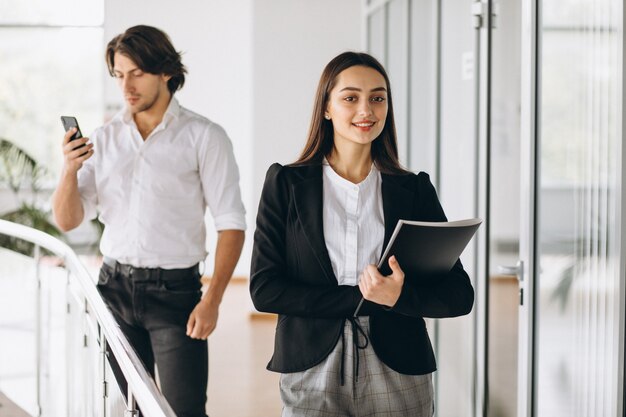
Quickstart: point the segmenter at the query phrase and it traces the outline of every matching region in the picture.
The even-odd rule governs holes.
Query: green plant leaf
[[[22,186],[28,186],[35,192],[39,190],[39,181],[46,173],[46,169],[24,150],[7,139],[0,138],[0,182],[5,183],[16,195]]]
[[[61,237],[62,233],[55,225],[50,222],[49,217],[49,213],[35,206],[23,202],[21,207],[16,210],[6,213],[1,216],[2,219],[37,229],[56,237]],[[0,234],[0,246],[28,256],[33,256],[33,252],[34,244],[14,237]]]

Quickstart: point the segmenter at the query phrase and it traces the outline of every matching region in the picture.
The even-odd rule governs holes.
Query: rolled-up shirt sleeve
[[[208,129],[208,140],[201,141],[199,151],[199,171],[205,202],[213,218],[216,231],[227,230],[246,230],[245,209],[241,197],[239,182],[239,172],[234,155],[232,144],[223,128],[213,122]]]

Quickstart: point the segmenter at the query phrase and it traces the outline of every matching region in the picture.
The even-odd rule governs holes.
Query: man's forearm
[[[84,212],[78,189],[77,179],[76,175],[64,172],[54,193],[52,198],[52,202],[54,217],[57,224],[61,230],[68,231],[80,225],[84,217]]]
[[[238,230],[226,230],[218,232],[218,239],[215,254],[215,266],[212,278],[211,278],[208,290],[203,298],[203,301],[213,302],[218,304],[221,303],[222,297],[238,261],[243,247],[244,239],[244,231]]]

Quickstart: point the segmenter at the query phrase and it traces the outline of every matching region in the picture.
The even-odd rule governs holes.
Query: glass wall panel
[[[394,112],[400,158],[401,162],[406,166],[408,161],[409,141],[409,121],[408,117],[409,103],[409,86],[408,67],[409,59],[408,54],[409,46],[409,31],[408,18],[409,4],[408,0],[396,0],[389,3],[387,16],[388,20],[387,58],[386,69],[390,78],[394,102]]]
[[[436,177],[437,91],[437,4],[433,1],[410,1],[410,52],[408,57],[410,66],[409,109],[409,132],[410,136],[409,147],[409,166],[412,170],[429,172],[436,181]]]
[[[475,30],[470,12],[470,2],[432,1],[432,10],[440,9],[438,19],[440,26],[434,34],[440,40],[435,43],[440,62],[437,68],[439,73],[433,87],[440,89],[435,104],[439,115],[435,120],[437,149],[432,160],[440,169],[431,172],[448,219],[455,220],[476,216],[478,194],[477,183],[476,86],[477,78],[472,65],[467,66],[468,58],[473,59],[476,51]],[[438,360],[437,383],[437,417],[474,416],[477,343],[475,336],[476,319],[479,315],[480,305],[485,303],[480,296],[483,279],[477,274],[476,247],[471,243],[460,258],[471,279],[477,294],[472,314],[462,317],[437,320],[438,326],[436,335]],[[429,64],[424,60],[423,65]]]
[[[491,89],[490,205],[489,288],[488,336],[488,413],[488,417],[515,417],[517,413],[518,365],[519,325],[520,287],[517,276],[502,273],[499,266],[516,266],[519,259],[520,223],[520,156],[521,48],[521,0],[511,0],[498,3],[496,25],[492,30]]]
[[[546,1],[542,11],[544,17],[541,31],[539,175],[538,274],[537,362],[535,379],[538,416],[617,416],[618,380],[618,331],[620,282],[618,243],[620,232],[611,228],[617,219],[621,170],[620,151],[620,134],[622,79],[622,9],[621,0],[598,0],[591,2],[568,0],[556,5]]]
[[[0,122],[0,137],[8,140],[23,148],[54,173],[59,172],[62,162],[60,144],[64,133],[60,120],[60,115],[72,115],[77,117],[84,135],[88,135],[96,127],[102,123],[102,83],[104,67],[102,28],[60,28],[0,27]],[[53,177],[56,182],[56,173]]]
[[[0,300],[0,355],[0,393],[18,408],[34,415],[37,408],[36,395],[36,355],[35,342],[36,282],[33,278],[35,271],[35,266],[30,258],[0,248],[0,294],[4,294]],[[14,296],[19,293],[19,297]]]
[[[124,399],[107,361],[103,363],[99,330],[92,312],[87,308],[83,289],[75,276],[61,266],[62,260],[53,256],[43,257],[37,265],[35,259],[0,247],[0,405],[0,416],[7,417],[28,415],[37,416],[40,407],[42,417],[71,416],[89,416],[98,417],[123,416],[126,408]],[[92,257],[82,257],[81,261],[86,265],[91,275],[97,277],[99,260]],[[103,379],[107,380],[107,397],[104,405],[102,399]],[[107,370],[102,373],[103,365]]]
[[[367,49],[385,64],[391,78],[394,97],[394,108],[402,158],[411,170],[429,172],[449,219],[460,219],[474,216],[476,204],[476,167],[475,106],[476,80],[474,72],[475,32],[468,2],[454,2],[403,0],[390,0],[380,7],[367,11]],[[436,416],[441,417],[472,416],[474,411],[475,347],[475,319],[473,314],[459,318],[426,321],[438,357],[438,369],[435,376]],[[475,272],[474,248],[470,247],[463,253],[462,260],[473,279],[477,279]]]
[[[0,184],[0,218],[15,210],[21,215],[19,221],[34,221],[41,228],[43,218],[49,217],[49,196],[58,176],[62,162],[61,143],[64,133],[60,120],[61,115],[76,115],[85,135],[102,123],[102,73],[104,69],[102,29],[104,4],[102,0],[63,0],[51,2],[44,0],[0,0],[0,121],[0,138],[16,145],[31,155],[48,173],[47,177],[40,178],[34,193],[27,187],[9,191],[5,177]],[[38,399],[44,410],[42,415],[66,415],[69,408],[81,415],[98,415],[84,410],[86,405],[94,396],[86,392],[83,379],[73,378],[76,395],[64,389],[69,376],[64,366],[68,363],[77,363],[84,341],[80,326],[71,333],[77,340],[62,339],[63,329],[76,324],[68,314],[69,303],[64,303],[67,272],[54,266],[52,260],[45,258],[40,269],[44,278],[41,290],[41,303],[38,308],[36,285],[34,278],[35,265],[30,259],[2,249],[0,253],[0,283],[6,291],[0,291],[5,297],[0,303],[0,341],[10,340],[11,344],[0,342],[0,394],[32,415],[38,415]],[[44,322],[40,344],[35,336],[35,314],[39,307]],[[39,364],[42,375],[37,396],[36,371],[38,345],[42,347]],[[10,154],[5,152],[2,176],[12,167]],[[81,372],[96,369],[97,361],[93,361],[93,368],[81,367]],[[89,349],[95,349],[97,359],[98,348],[95,342]],[[100,380],[95,390],[103,389]],[[77,305],[73,311],[82,311]]]

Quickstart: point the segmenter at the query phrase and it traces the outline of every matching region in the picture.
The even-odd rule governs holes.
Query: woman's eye
[[[356,101],[356,97],[352,96],[347,96],[349,97],[345,97],[344,100],[350,102]]]
[[[375,97],[371,98],[371,101],[380,103],[385,101],[385,99],[386,98],[378,96],[380,97]]]

